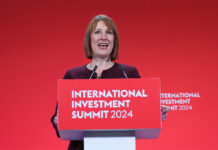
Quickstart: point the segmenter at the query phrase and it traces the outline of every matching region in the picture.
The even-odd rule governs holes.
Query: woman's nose
[[[101,39],[104,40],[108,39],[107,38],[107,34],[106,33],[102,33],[101,35]]]

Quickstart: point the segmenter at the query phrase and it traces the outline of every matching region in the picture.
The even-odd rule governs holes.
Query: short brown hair
[[[117,29],[115,24],[113,20],[109,17],[105,15],[97,15],[91,20],[88,26],[85,34],[84,45],[85,52],[86,56],[88,59],[92,59],[92,53],[91,44],[91,40],[90,36],[92,32],[93,32],[96,27],[98,22],[100,21],[104,21],[104,22],[109,29],[112,30],[112,31],[114,35],[114,46],[111,55],[111,60],[114,60],[118,58],[119,48],[119,38]]]

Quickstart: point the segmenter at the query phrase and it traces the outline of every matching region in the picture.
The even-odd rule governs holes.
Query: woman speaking
[[[111,18],[105,15],[99,15],[94,17],[89,24],[85,34],[85,38],[84,43],[85,54],[88,59],[91,59],[90,63],[79,67],[73,68],[67,71],[64,76],[64,79],[96,79],[119,78],[141,78],[136,68],[132,66],[120,64],[114,61],[118,58],[119,50],[119,41],[118,32],[115,24]],[[83,150],[83,141],[70,141],[68,148],[68,150]],[[59,136],[57,125],[58,124],[58,120],[57,116],[58,108],[56,108],[56,111],[51,120],[54,128],[56,129],[57,136]],[[165,120],[166,116],[166,112],[168,112],[171,108],[164,106],[161,107],[162,120]]]

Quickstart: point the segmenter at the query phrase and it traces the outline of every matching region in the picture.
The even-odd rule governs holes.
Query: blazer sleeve
[[[133,78],[141,78],[139,73],[137,69],[134,67],[132,73]]]
[[[51,123],[52,123],[54,130],[55,128],[56,134],[59,138],[60,136],[58,129],[58,126],[55,122],[55,118],[56,118],[58,114],[57,115],[58,109],[58,104],[57,102],[55,112],[51,119]]]
[[[124,67],[124,69],[129,79],[130,78],[141,78],[139,73],[137,69],[135,68],[137,67],[127,65],[123,65]]]

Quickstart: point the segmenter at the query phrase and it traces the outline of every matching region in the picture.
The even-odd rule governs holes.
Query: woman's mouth
[[[106,49],[108,46],[108,44],[106,43],[99,43],[98,46],[100,49]]]

